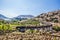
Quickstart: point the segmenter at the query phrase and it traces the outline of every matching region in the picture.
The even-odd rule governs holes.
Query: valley
[[[47,14],[43,13],[35,17],[30,15],[21,15],[17,17],[11,18],[9,20],[5,20],[6,17],[5,17],[1,15],[0,20],[0,40],[60,40],[60,19],[59,21],[60,17],[60,10],[56,10],[58,11],[51,12],[45,13]],[[1,36],[2,36],[2,37],[1,38]]]

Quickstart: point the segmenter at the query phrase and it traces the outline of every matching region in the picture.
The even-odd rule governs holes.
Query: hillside
[[[58,11],[47,12],[49,13],[43,13],[36,17],[39,18],[44,21],[57,23],[60,23],[60,10],[56,10]]]

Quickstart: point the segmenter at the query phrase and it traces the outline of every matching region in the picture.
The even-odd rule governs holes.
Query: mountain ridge
[[[7,18],[7,17],[1,14],[0,15],[0,19],[4,19]]]
[[[52,22],[60,23],[60,10],[56,10],[58,11],[52,11],[47,13],[43,13],[37,16],[37,18],[41,18],[43,21]]]
[[[14,19],[18,20],[22,19],[33,18],[35,16],[31,15],[18,15],[17,17],[9,18],[1,14],[0,15],[0,19],[6,20],[10,20]]]

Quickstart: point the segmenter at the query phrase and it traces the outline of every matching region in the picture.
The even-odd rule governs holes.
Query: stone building
[[[41,26],[17,26],[16,29],[20,32],[24,32],[29,29],[33,30],[37,29],[35,30],[46,31],[52,31],[52,25],[45,25]]]

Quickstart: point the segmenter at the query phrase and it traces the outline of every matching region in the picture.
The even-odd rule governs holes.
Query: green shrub
[[[56,19],[53,21],[56,23],[58,23],[58,20]]]
[[[0,24],[0,30],[2,30],[2,26]]]
[[[60,27],[56,26],[54,26],[53,29],[57,31],[60,31]]]
[[[2,30],[5,31],[9,28],[5,25],[2,25]]]
[[[0,26],[0,30],[6,31],[7,30],[12,30],[12,28],[9,24],[5,25],[7,24],[3,25],[5,24],[1,25]]]

